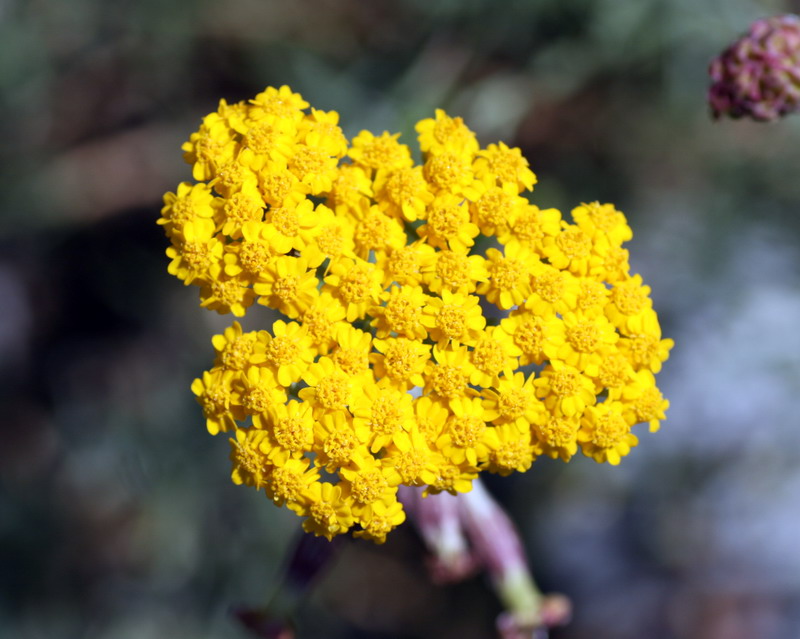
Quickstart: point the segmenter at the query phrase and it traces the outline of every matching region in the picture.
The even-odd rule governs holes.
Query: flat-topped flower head
[[[158,222],[168,238],[169,273],[200,290],[202,307],[243,317],[256,301],[280,316],[267,329],[246,331],[238,321],[213,338],[214,364],[191,384],[210,433],[231,432],[231,480],[264,491],[270,500],[304,518],[303,530],[328,539],[347,533],[380,543],[406,518],[397,494],[401,486],[418,486],[425,494],[469,492],[482,471],[504,475],[528,470],[540,455],[568,461],[580,450],[594,460],[615,465],[639,442],[635,432],[659,430],[669,404],[655,382],[674,342],[663,338],[648,286],[630,271],[627,242],[633,235],[624,215],[611,204],[580,204],[568,215],[527,201],[536,179],[521,151],[501,142],[483,147],[462,119],[440,111],[416,124],[422,161],[417,163],[397,134],[362,131],[350,142],[343,134],[338,113],[314,108],[285,85],[267,89],[250,101],[219,105],[182,147],[196,183],[184,182],[166,196]]]

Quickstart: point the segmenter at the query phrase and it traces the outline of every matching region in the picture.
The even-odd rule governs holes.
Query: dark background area
[[[464,117],[485,145],[499,139],[521,147],[539,178],[534,202],[567,211],[582,201],[613,201],[632,221],[632,267],[651,285],[665,334],[678,342],[658,382],[672,405],[661,433],[647,436],[618,469],[578,457],[569,464],[540,459],[527,474],[489,482],[521,528],[540,585],[572,596],[576,613],[572,625],[552,633],[554,639],[788,638],[800,636],[800,419],[800,286],[800,116],[769,125],[710,119],[705,101],[708,61],[759,17],[800,9],[794,2],[740,0],[340,1],[236,0],[221,2],[0,0],[0,405],[0,636],[26,639],[243,638],[228,614],[230,605],[263,601],[300,521],[256,492],[230,483],[226,439],[209,437],[189,387],[214,356],[209,339],[232,321],[199,309],[196,290],[167,275],[164,232],[155,224],[164,192],[191,178],[179,146],[218,102],[248,99],[268,85],[288,84],[318,108],[339,110],[345,132],[396,130],[414,147],[413,123],[439,107]],[[490,638],[499,605],[481,577],[442,589],[427,581],[419,540],[404,526],[382,547],[353,541],[302,610],[303,637]],[[256,311],[244,319],[246,328],[260,327]]]

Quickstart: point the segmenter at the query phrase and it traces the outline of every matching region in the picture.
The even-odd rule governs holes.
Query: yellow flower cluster
[[[406,517],[396,497],[399,485],[426,486],[427,493],[466,492],[481,470],[505,475],[528,469],[539,454],[569,460],[579,449],[597,461],[617,464],[638,442],[630,428],[643,421],[655,432],[668,406],[654,380],[673,343],[663,338],[647,285],[629,272],[628,251],[621,246],[633,236],[624,216],[610,204],[586,203],[574,209],[570,222],[556,209],[540,209],[523,196],[537,181],[521,151],[501,143],[482,148],[462,120],[439,111],[416,125],[424,163],[418,166],[397,134],[360,132],[349,144],[338,125],[338,113],[316,110],[287,87],[267,89],[250,102],[220,105],[182,147],[197,183],[183,183],[165,196],[160,223],[171,241],[169,273],[199,287],[203,307],[241,317],[255,301],[286,315],[268,330],[244,332],[238,322],[213,339],[216,363],[191,386],[203,408],[209,433],[232,432],[233,482],[263,488],[273,501],[305,517],[304,529],[327,538],[350,531],[379,543]]]

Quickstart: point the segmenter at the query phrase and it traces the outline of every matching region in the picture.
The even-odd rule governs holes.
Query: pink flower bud
[[[709,90],[708,98],[712,114],[715,119],[723,115],[738,118],[747,116],[759,121],[771,121],[789,113],[800,110],[800,18],[792,14],[754,21],[747,34],[733,44],[711,63],[709,70],[713,83]]]

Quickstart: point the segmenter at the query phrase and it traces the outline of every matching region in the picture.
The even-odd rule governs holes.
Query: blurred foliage
[[[568,210],[580,201],[612,201],[628,214],[635,232],[631,260],[652,287],[665,332],[678,343],[663,377],[673,407],[662,433],[648,437],[619,470],[576,459],[569,467],[539,461],[529,473],[490,485],[520,522],[542,587],[574,596],[577,619],[554,638],[788,637],[800,635],[800,560],[796,551],[800,478],[794,402],[800,391],[799,292],[800,118],[768,126],[742,122],[711,123],[705,102],[707,62],[757,18],[800,8],[796,2],[737,0],[538,0],[378,0],[240,0],[213,2],[0,1],[0,271],[0,395],[5,411],[0,459],[0,636],[114,638],[243,636],[226,612],[233,603],[259,603],[271,588],[297,522],[258,494],[229,483],[226,441],[208,437],[188,384],[211,360],[210,336],[230,321],[199,309],[193,292],[166,275],[165,240],[155,222],[162,194],[190,176],[178,146],[220,99],[244,100],[269,85],[289,84],[317,107],[339,110],[349,136],[364,128],[413,134],[412,123],[439,106],[464,117],[486,143],[499,139],[520,146],[540,178],[536,203]],[[353,542],[307,605],[304,637],[489,637],[498,606],[480,578],[452,588],[433,587],[425,574],[421,544],[406,528],[382,548]],[[255,312],[245,326],[260,325]]]

